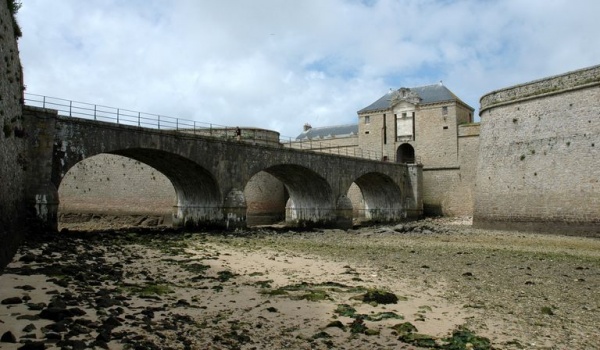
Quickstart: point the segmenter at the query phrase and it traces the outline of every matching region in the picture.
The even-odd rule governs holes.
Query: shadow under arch
[[[273,176],[277,179],[282,182],[289,196],[286,206],[285,219],[286,223],[298,226],[327,226],[335,223],[336,219],[336,207],[331,187],[327,180],[314,171],[302,166],[291,164],[279,164],[262,170]]]
[[[401,220],[406,218],[406,211],[402,204],[402,191],[398,185],[389,176],[379,173],[370,172],[363,175],[356,179],[354,182],[360,189],[364,203],[364,210],[363,214],[364,220],[371,222],[391,222]]]

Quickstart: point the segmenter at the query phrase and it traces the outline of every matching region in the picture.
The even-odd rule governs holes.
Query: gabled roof
[[[345,137],[355,135],[358,133],[358,124],[348,124],[346,125],[339,125],[335,126],[319,127],[311,128],[303,132],[295,138],[296,140],[319,139],[325,139],[335,137]]]
[[[456,101],[461,103],[473,110],[473,108],[469,106],[458,98],[458,97],[440,82],[441,83],[407,89],[403,88],[396,91],[404,90],[408,90],[412,93],[417,94],[420,99],[419,104],[423,105],[426,104],[438,103],[448,101]],[[395,91],[392,90],[370,105],[358,111],[359,114],[390,109],[392,106],[392,98]]]

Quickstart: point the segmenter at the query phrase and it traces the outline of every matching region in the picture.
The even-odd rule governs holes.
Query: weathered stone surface
[[[478,227],[503,229],[540,230],[546,232],[572,232],[600,236],[600,105],[600,65],[491,92],[481,99],[481,143],[477,174],[477,190],[474,217],[474,225]]]
[[[162,130],[144,129],[123,125],[116,125],[75,118],[59,117],[51,111],[26,106],[23,113],[29,128],[36,131],[36,137],[53,140],[49,143],[34,141],[32,164],[36,165],[32,174],[38,181],[28,186],[27,193],[30,198],[36,198],[38,218],[50,228],[55,228],[57,218],[58,186],[62,177],[72,167],[84,159],[102,153],[108,153],[127,157],[149,165],[166,176],[174,186],[177,200],[172,219],[174,225],[180,227],[212,226],[238,228],[245,226],[246,200],[242,191],[253,176],[263,171],[285,184],[292,202],[286,209],[286,221],[293,226],[337,226],[342,220],[346,226],[351,225],[346,213],[348,207],[338,208],[338,199],[345,195],[354,181],[361,187],[370,216],[378,222],[403,220],[407,215],[421,215],[419,194],[414,192],[421,179],[421,171],[410,172],[405,164],[382,162],[283,148],[232,142]]]
[[[2,187],[0,198],[0,207],[2,211],[0,219],[0,272],[13,256],[19,244],[23,238],[26,222],[26,200],[23,196],[26,180],[26,171],[29,167],[26,137],[28,130],[24,129],[22,117],[22,103],[23,91],[22,72],[18,48],[13,25],[13,17],[7,6],[8,2],[4,1],[0,4],[0,49],[3,64],[0,70],[0,128],[0,180]]]

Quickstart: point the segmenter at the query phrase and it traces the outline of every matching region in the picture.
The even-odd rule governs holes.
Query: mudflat
[[[600,349],[600,239],[568,236],[472,229],[469,218],[425,220],[391,226],[368,227],[351,230],[320,230],[300,232],[264,228],[230,233],[183,233],[166,230],[138,231],[75,231],[31,236],[0,276],[0,347],[4,349],[32,348],[177,349],[413,349],[426,348],[455,349]]]

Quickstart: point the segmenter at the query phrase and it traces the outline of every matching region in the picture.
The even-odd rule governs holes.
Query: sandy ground
[[[232,349],[406,349],[425,348],[482,349],[600,349],[600,239],[475,230],[467,220],[428,220],[399,227],[364,228],[350,231],[328,230],[301,233],[261,230],[234,233],[112,232],[65,233],[31,238],[0,277],[0,335],[13,334],[15,343],[1,342],[0,349],[17,349],[26,344],[47,348]],[[398,299],[388,303],[364,300],[372,292],[390,293]],[[415,327],[408,332],[401,325]]]

